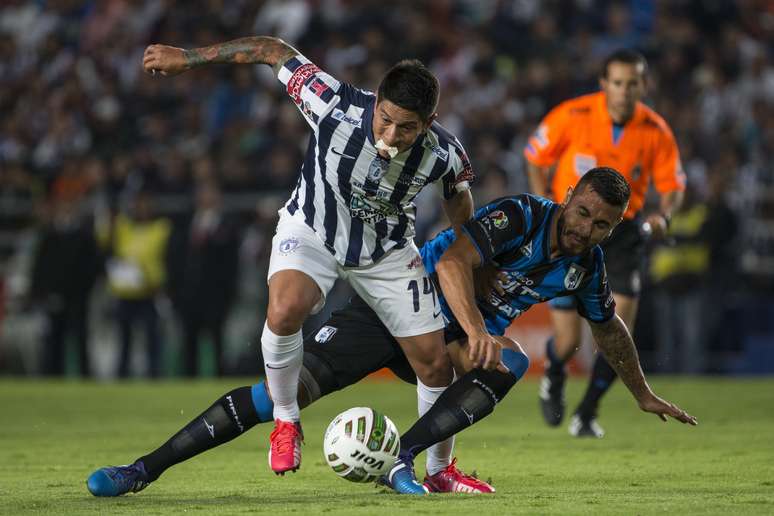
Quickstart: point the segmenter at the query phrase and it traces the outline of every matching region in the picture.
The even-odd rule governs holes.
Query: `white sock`
[[[266,381],[268,385],[274,405],[273,413],[274,419],[296,422],[300,420],[300,410],[297,400],[298,382],[303,359],[303,340],[301,331],[291,335],[285,336],[278,336],[270,330],[267,323],[265,324],[261,340],[263,357],[265,366]]]
[[[426,450],[426,469],[428,475],[433,475],[449,466],[451,462],[453,449],[455,440],[455,436],[451,436],[450,438],[435,444]],[[419,416],[422,417],[430,408],[447,387],[429,387],[425,385],[417,378],[417,388],[418,410]]]

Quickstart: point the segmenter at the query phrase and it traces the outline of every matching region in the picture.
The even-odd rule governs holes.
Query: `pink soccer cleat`
[[[301,445],[303,441],[303,434],[300,423],[296,422],[289,422],[275,419],[275,428],[270,437],[269,463],[271,468],[276,474],[281,475],[288,471],[294,472],[300,467],[301,461]]]
[[[424,480],[424,486],[432,493],[495,493],[495,488],[489,484],[475,477],[461,472],[456,466],[457,459],[454,458],[451,464],[443,470],[431,476],[427,475]]]

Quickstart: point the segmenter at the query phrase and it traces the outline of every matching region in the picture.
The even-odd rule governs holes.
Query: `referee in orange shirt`
[[[599,82],[602,91],[565,101],[549,112],[528,142],[524,152],[532,192],[561,202],[585,172],[595,167],[611,167],[619,171],[631,185],[631,199],[622,223],[617,226],[602,246],[617,313],[631,331],[635,321],[640,290],[640,268],[644,258],[641,211],[650,180],[660,195],[660,209],[644,218],[656,239],[665,235],[672,214],[681,204],[685,182],[678,149],[669,126],[659,115],[640,101],[646,91],[647,62],[639,52],[626,49],[615,52],[605,60]],[[581,323],[573,296],[553,299],[550,304],[553,335],[546,344],[546,370],[540,386],[540,402],[544,418],[550,426],[561,424],[565,412],[564,389],[566,375],[565,364],[580,347]],[[599,353],[594,363],[588,388],[571,421],[569,431],[574,436],[603,437],[604,432],[596,421],[599,401],[615,379],[615,372]],[[588,235],[576,235],[581,240]]]

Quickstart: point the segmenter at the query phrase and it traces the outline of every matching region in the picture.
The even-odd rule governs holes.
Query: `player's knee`
[[[527,355],[520,348],[517,350],[506,348],[502,350],[501,359],[503,363],[508,369],[511,375],[515,377],[516,381],[520,380],[528,369],[530,361]]]
[[[425,362],[420,364],[416,364],[416,371],[417,376],[422,383],[430,387],[444,387],[450,385],[453,380],[453,369],[450,361],[448,355],[444,354],[439,357],[434,357]]]
[[[300,300],[288,297],[269,304],[267,312],[267,324],[274,333],[280,335],[290,335],[299,331],[309,311],[305,303]]]

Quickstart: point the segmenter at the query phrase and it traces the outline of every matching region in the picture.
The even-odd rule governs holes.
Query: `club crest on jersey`
[[[586,271],[585,269],[577,264],[571,264],[568,271],[565,276],[564,281],[564,285],[565,289],[570,290],[575,290],[579,287],[581,282],[585,275]]]
[[[500,230],[504,229],[508,227],[509,221],[507,215],[503,211],[499,210],[495,210],[487,215],[487,217],[491,223],[494,228]]]
[[[378,156],[373,159],[369,165],[367,176],[367,180],[374,182],[379,182],[383,176],[387,173],[390,163],[386,160]]]
[[[335,334],[337,332],[337,328],[332,326],[323,326],[317,333],[314,340],[318,343],[323,344],[329,341]]]
[[[299,240],[295,237],[291,237],[281,241],[279,245],[279,250],[281,254],[286,255],[291,253],[295,251],[299,244]]]

